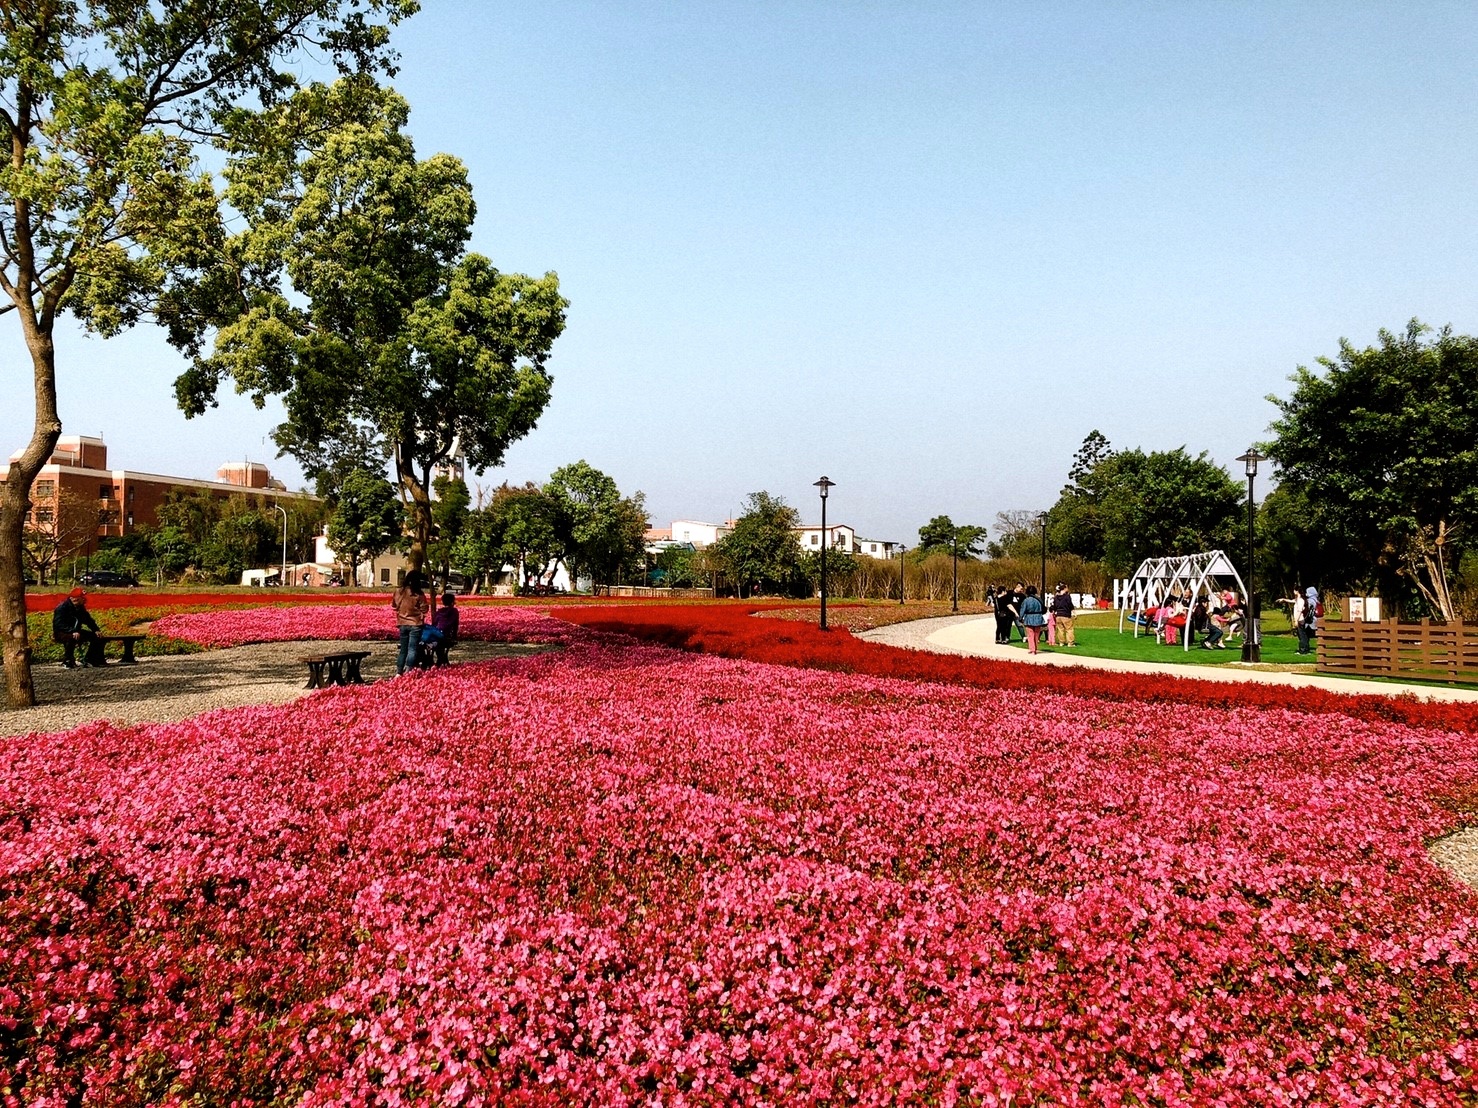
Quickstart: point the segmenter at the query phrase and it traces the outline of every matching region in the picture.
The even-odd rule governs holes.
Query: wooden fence
[[[595,585],[592,591],[595,596],[655,598],[714,598],[713,588],[663,588],[627,585]]]
[[[1478,626],[1464,624],[1460,621],[1435,624],[1426,619],[1418,623],[1380,622],[1355,622],[1327,619],[1320,621],[1317,636],[1317,668],[1320,672],[1408,678],[1453,683],[1478,683]]]

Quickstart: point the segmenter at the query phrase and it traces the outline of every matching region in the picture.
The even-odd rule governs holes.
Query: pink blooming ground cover
[[[181,639],[209,647],[229,647],[249,643],[312,640],[393,640],[398,636],[394,614],[387,602],[366,604],[311,605],[218,610],[170,615],[156,620],[151,627],[152,634]],[[501,606],[460,605],[459,637],[466,639],[507,642],[566,642],[574,635],[586,635],[527,607]]]
[[[781,667],[635,645],[565,627],[567,650],[317,693],[294,705],[213,713],[185,723],[34,736],[0,746],[0,1102],[10,1105],[902,1104],[1472,1104],[1478,1094],[1474,944],[1478,896],[1430,864],[1422,843],[1454,827],[1478,790],[1478,756],[1468,735],[1273,709],[1208,712],[1020,690],[989,690]]]

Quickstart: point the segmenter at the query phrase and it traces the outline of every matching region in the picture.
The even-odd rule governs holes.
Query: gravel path
[[[361,669],[367,681],[393,676],[397,644],[392,642],[295,641],[251,645],[192,654],[145,657],[133,666],[111,664],[104,668],[65,669],[59,663],[39,664],[32,669],[39,705],[30,709],[0,710],[0,736],[65,730],[97,719],[118,723],[173,722],[218,708],[290,702],[306,694],[307,669],[301,658],[331,650],[371,650]],[[548,646],[462,641],[452,651],[453,664],[549,650]]]

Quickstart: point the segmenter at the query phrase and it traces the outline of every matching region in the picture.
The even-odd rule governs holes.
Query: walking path
[[[1218,666],[1156,663],[1093,657],[1062,649],[1046,649],[1034,657],[1020,647],[995,644],[995,622],[992,616],[971,615],[936,618],[891,625],[858,633],[858,637],[904,648],[959,655],[976,656],[1031,665],[1074,666],[1121,672],[1229,682],[1248,681],[1320,689],[1339,693],[1393,696],[1408,694],[1421,698],[1444,701],[1478,702],[1478,688],[1365,681],[1322,675],[1290,672],[1229,662]]]

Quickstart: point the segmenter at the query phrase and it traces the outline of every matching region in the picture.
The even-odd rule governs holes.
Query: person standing
[[[1025,595],[1019,607],[1020,621],[1025,630],[1029,654],[1034,655],[1038,654],[1038,646],[1046,620],[1044,607],[1037,596],[1036,586],[1030,585],[1025,588]]]
[[[1317,636],[1317,623],[1320,612],[1320,606],[1316,587],[1308,586],[1305,591],[1303,620],[1302,629],[1299,636],[1300,648],[1299,653],[1307,654],[1311,652],[1311,640]]]
[[[424,579],[419,571],[413,571],[404,578],[402,585],[392,594],[391,605],[395,612],[399,636],[399,648],[396,661],[397,677],[415,664],[417,646],[428,604],[424,588]]]
[[[1074,611],[1073,599],[1065,583],[1059,583],[1052,599],[1051,610],[1054,617],[1057,636],[1057,645],[1075,648]],[[1050,634],[1048,643],[1052,642]]]
[[[52,627],[53,639],[64,648],[63,665],[67,668],[76,668],[75,651],[79,644],[85,644],[85,654],[81,664],[85,667],[106,665],[102,644],[97,639],[100,629],[94,618],[86,609],[86,591],[78,586],[54,609]]]

